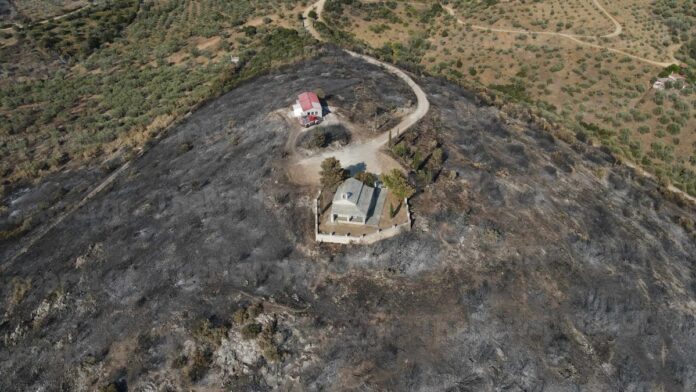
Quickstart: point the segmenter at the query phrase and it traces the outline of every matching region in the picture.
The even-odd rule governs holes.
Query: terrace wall
[[[319,210],[319,202],[321,195],[321,190],[315,200],[314,208],[315,224],[314,228],[316,241],[322,243],[353,244],[371,244],[381,240],[395,236],[406,231],[410,231],[412,221],[409,208],[408,199],[404,199],[404,205],[406,209],[407,217],[407,222],[384,229],[377,229],[376,233],[366,234],[361,236],[339,235],[328,233],[321,233],[319,230],[319,222],[321,213]]]

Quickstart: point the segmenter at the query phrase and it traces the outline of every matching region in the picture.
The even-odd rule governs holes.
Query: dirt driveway
[[[414,125],[428,113],[430,104],[424,91],[411,77],[397,67],[380,61],[372,57],[346,50],[351,56],[359,58],[370,64],[376,65],[386,70],[403,81],[411,88],[417,99],[416,109],[402,119],[400,123],[386,132],[372,140],[362,143],[356,143],[337,150],[324,151],[313,156],[302,159],[290,168],[290,175],[295,181],[305,184],[318,184],[321,161],[329,157],[334,157],[341,161],[343,167],[347,168],[353,172],[365,170],[378,174],[386,172],[395,168],[402,169],[396,161],[381,151],[388,142],[390,132],[394,138]],[[319,40],[324,40],[314,27],[312,20],[309,16],[309,12],[313,9],[317,12],[320,21],[325,1],[320,0],[306,8],[305,14],[306,27],[312,36]]]

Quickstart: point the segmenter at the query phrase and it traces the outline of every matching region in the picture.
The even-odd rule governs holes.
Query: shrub
[[[322,148],[326,146],[328,141],[328,139],[325,133],[323,132],[318,132],[314,133],[310,142],[310,146],[313,147],[318,148]]]
[[[347,178],[348,178],[348,174],[347,170],[343,169],[339,161],[334,157],[329,157],[324,160],[321,164],[320,181],[322,187],[326,188],[333,187]]]
[[[180,143],[177,149],[179,154],[182,154],[189,151],[193,148],[193,144],[189,141],[184,142]]]
[[[385,185],[398,199],[402,200],[411,197],[415,193],[415,189],[410,185],[405,177],[402,172],[397,169],[393,169],[390,173],[384,174],[382,176],[382,181]]]
[[[365,171],[366,172],[361,172],[357,173],[354,177],[358,180],[369,186],[373,186],[378,179],[377,175],[373,173]]]
[[[247,321],[248,317],[246,310],[242,308],[240,308],[234,312],[232,319],[235,324],[240,325]]]
[[[670,123],[667,127],[666,130],[672,135],[680,134],[681,128],[678,124],[674,123]]]
[[[19,304],[24,298],[28,292],[31,288],[31,280],[27,278],[28,279],[23,279],[18,277],[14,277],[11,282],[11,292],[8,305],[10,309]]]
[[[228,330],[224,326],[214,327],[208,319],[204,319],[193,332],[193,336],[201,342],[215,347],[219,346],[222,340],[227,334]]]
[[[262,327],[261,324],[257,323],[252,323],[245,325],[241,330],[241,332],[242,338],[247,340],[255,338],[262,331]]]
[[[432,152],[431,161],[434,166],[438,167],[441,166],[444,160],[444,154],[442,149],[441,148],[437,148]]]
[[[198,381],[203,378],[208,371],[210,365],[212,361],[212,354],[210,351],[206,350],[197,349],[192,358],[191,364],[186,368],[184,372],[186,376],[190,381],[194,382]]]
[[[404,143],[400,142],[393,146],[392,151],[394,154],[398,156],[403,158],[407,157],[410,153],[408,146]]]
[[[279,362],[282,358],[282,354],[281,350],[276,343],[274,339],[274,335],[277,330],[277,320],[275,317],[265,325],[264,325],[258,340],[258,344],[262,351],[262,354],[267,361],[272,362]]]

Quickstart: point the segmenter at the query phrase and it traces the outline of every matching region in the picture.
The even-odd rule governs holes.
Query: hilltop
[[[694,1],[509,1],[237,0],[145,0],[0,2],[0,194],[0,391],[329,390],[695,390],[696,208],[687,193],[696,193],[693,77],[696,67]],[[336,156],[354,171],[392,172],[413,194],[400,209],[407,218],[385,240],[360,246],[318,243],[315,239],[315,210],[323,159]],[[301,91],[314,92],[328,110],[324,123],[305,130],[293,116],[291,106]],[[675,77],[654,87],[654,80]]]
[[[432,105],[427,117],[412,132],[417,135],[435,134],[446,153],[443,174],[421,188],[412,201],[415,224],[413,232],[366,247],[337,247],[315,244],[311,237],[311,191],[288,182],[286,168],[289,122],[271,112],[289,107],[295,97],[287,93],[312,82],[350,107],[361,84],[399,84],[393,75],[343,53],[331,50],[318,58],[245,83],[199,109],[123,172],[108,188],[54,228],[24,254],[0,267],[0,286],[6,302],[2,322],[2,390],[49,389],[93,390],[111,385],[130,389],[225,388],[244,390],[348,388],[419,389],[555,388],[692,390],[693,369],[682,364],[694,363],[693,268],[695,249],[692,205],[661,196],[658,184],[618,165],[610,154],[578,141],[567,143],[534,124],[487,105],[474,94],[439,78],[418,78]],[[41,200],[41,192],[28,191],[13,204],[18,209]],[[399,105],[411,98],[405,90],[376,98]],[[14,253],[22,240],[2,243],[3,259]],[[411,149],[418,146],[417,138],[404,137]]]

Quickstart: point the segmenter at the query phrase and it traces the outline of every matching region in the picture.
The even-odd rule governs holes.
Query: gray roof
[[[365,185],[360,181],[354,178],[349,178],[339,186],[334,196],[332,206],[332,214],[347,215],[366,218],[372,203],[374,192],[374,188]]]

